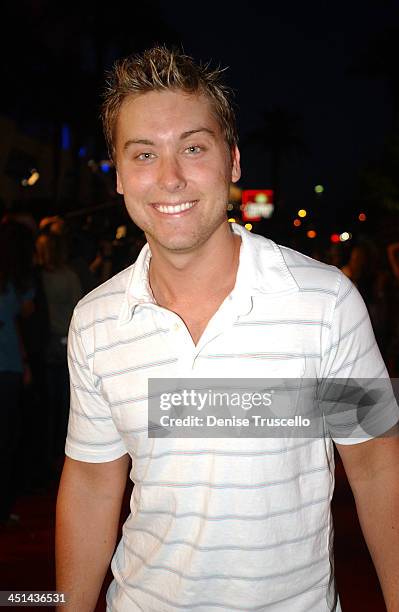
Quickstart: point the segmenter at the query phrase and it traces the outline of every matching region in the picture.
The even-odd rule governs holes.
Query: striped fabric
[[[128,453],[132,459],[131,479],[135,484],[131,501],[131,510],[111,566],[115,577],[107,595],[108,611],[170,612],[180,610],[204,612],[260,611],[283,612],[319,612],[339,610],[332,573],[332,526],[330,506],[334,483],[334,458],[331,438],[317,439],[197,439],[148,438],[147,422],[148,378],[220,378],[385,377],[386,373],[364,305],[356,289],[335,267],[327,266],[233,225],[233,230],[243,238],[236,286],[211,320],[196,347],[179,316],[155,304],[148,285],[149,247],[145,246],[136,263],[90,293],[76,306],[69,334],[69,362],[71,381],[71,404],[66,454],[73,459],[90,462],[108,462]],[[398,416],[394,411],[384,415],[381,431],[396,423]],[[357,439],[336,439],[342,443],[361,442]]]

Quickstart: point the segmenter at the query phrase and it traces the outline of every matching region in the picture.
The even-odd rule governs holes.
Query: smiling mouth
[[[176,214],[184,212],[194,207],[199,200],[195,200],[193,201],[189,201],[174,205],[156,204],[151,205],[158,211],[165,214]]]

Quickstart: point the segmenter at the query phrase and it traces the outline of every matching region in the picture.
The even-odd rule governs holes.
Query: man
[[[133,489],[130,515],[111,565],[115,578],[107,594],[107,610],[120,612],[136,610],[150,611],[322,611],[339,610],[331,573],[331,517],[329,504],[333,490],[333,447],[330,437],[309,439],[187,439],[150,437],[147,430],[148,378],[283,378],[376,378],[386,375],[363,302],[350,282],[338,271],[226,222],[229,183],[240,178],[240,163],[234,116],[228,91],[220,82],[220,73],[195,65],[191,58],[158,47],[117,63],[109,84],[103,110],[105,132],[117,173],[117,191],[123,195],[131,218],[145,233],[148,241],[135,264],[89,294],[77,305],[71,325],[69,347],[72,398],[65,462],[57,504],[57,588],[69,596],[68,610],[83,612],[93,610],[114,549],[121,504],[131,457]],[[335,438],[356,498],[359,515],[390,612],[399,609],[399,534],[398,440],[394,437],[369,439]],[[392,406],[379,424],[380,433],[394,426],[399,416]]]

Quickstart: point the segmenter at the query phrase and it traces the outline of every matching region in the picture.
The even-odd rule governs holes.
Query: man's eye
[[[187,152],[193,154],[197,154],[201,152],[202,151],[202,147],[195,145],[197,146],[191,146],[186,149]]]
[[[140,160],[144,161],[152,158],[154,154],[153,153],[145,152],[140,154],[139,154],[135,157],[139,160]]]

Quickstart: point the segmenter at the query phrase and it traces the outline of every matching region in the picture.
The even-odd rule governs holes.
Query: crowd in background
[[[37,225],[29,214],[6,214],[0,222],[0,390],[2,425],[0,429],[0,522],[7,523],[18,520],[13,508],[17,495],[45,488],[58,479],[63,460],[69,405],[69,385],[67,363],[67,335],[73,309],[81,297],[134,261],[145,241],[141,233],[102,238],[91,232],[90,221],[67,222],[59,217],[46,217]],[[387,249],[378,249],[369,243],[359,243],[346,252],[340,245],[334,245],[325,253],[315,252],[313,257],[337,266],[356,284],[368,307],[378,342],[392,377],[399,373],[399,243],[389,245]]]
[[[339,267],[353,282],[362,296],[367,306],[377,341],[391,377],[398,377],[399,371],[399,243],[392,243],[382,247],[371,241],[364,240],[344,249],[339,245],[332,245],[323,259],[326,263]]]
[[[116,247],[110,240],[97,240],[89,228],[66,222],[61,217],[46,217],[37,225],[32,216],[25,214],[6,214],[0,222],[0,390],[2,423],[0,429],[0,524],[19,520],[12,511],[17,494],[45,488],[58,478],[63,460],[69,408],[69,384],[67,362],[67,340],[69,325],[74,307],[81,297],[134,260],[145,240],[136,237],[122,248],[121,241]]]

